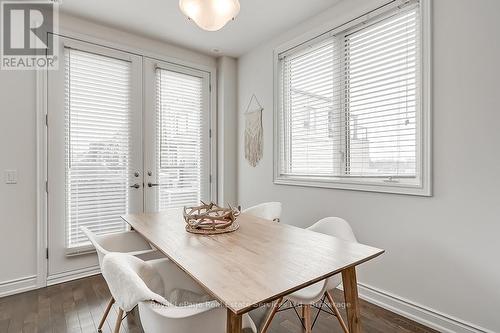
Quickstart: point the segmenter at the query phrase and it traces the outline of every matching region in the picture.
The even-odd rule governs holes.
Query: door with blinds
[[[65,275],[84,274],[97,266],[97,259],[89,242],[80,230],[83,225],[99,235],[127,230],[127,226],[119,216],[123,214],[143,211],[142,104],[142,58],[135,55],[89,44],[61,38],[59,70],[48,72],[48,225],[48,268],[49,280],[64,279]]]
[[[198,204],[201,200],[208,201],[213,197],[210,172],[212,163],[210,97],[210,73],[162,62],[92,44],[61,38],[59,70],[48,72],[48,255],[49,282],[88,273],[97,269],[97,259],[90,243],[79,228],[86,227],[98,235],[102,235],[128,230],[120,216],[128,213],[152,212]]]
[[[206,201],[211,200],[211,144],[210,125],[211,121],[210,110],[210,78],[207,72],[145,58],[144,64],[145,120],[144,130],[145,147],[145,210],[149,212],[155,212],[173,208],[199,204],[201,200]]]

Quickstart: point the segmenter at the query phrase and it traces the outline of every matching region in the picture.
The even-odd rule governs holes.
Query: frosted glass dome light
[[[239,0],[179,0],[179,6],[184,15],[191,19],[201,28],[208,31],[216,31],[225,26],[228,22],[236,17],[240,10]]]

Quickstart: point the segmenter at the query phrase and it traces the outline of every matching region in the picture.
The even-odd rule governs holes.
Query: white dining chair
[[[115,333],[119,332],[123,314],[131,310],[138,304],[141,323],[145,333],[190,333],[194,332],[215,333],[225,332],[227,310],[209,296],[204,293],[202,288],[172,262],[167,259],[150,260],[146,262],[130,255],[111,253],[105,256],[103,264],[103,274],[119,307],[119,315],[115,327]],[[253,333],[258,331],[249,316],[243,316],[243,328],[248,329]]]
[[[274,221],[279,223],[281,216],[282,210],[282,206],[281,202],[268,202],[253,206],[243,210],[242,213],[244,213],[265,219]]]
[[[97,235],[86,227],[80,227],[80,230],[85,234],[96,250],[98,257],[99,265],[102,271],[102,263],[105,256],[109,253],[115,252],[126,253],[146,259],[154,259],[160,257],[159,252],[150,245],[144,238],[134,231],[129,231],[114,233],[103,235]],[[115,299],[111,298],[107,306],[98,326],[98,331],[101,331],[111,308],[115,301]]]
[[[347,326],[342,318],[333,298],[333,291],[342,283],[341,276],[338,274],[327,279],[297,291],[280,299],[274,303],[267,317],[262,326],[261,333],[266,333],[275,315],[285,302],[289,302],[292,307],[302,306],[302,317],[303,323],[306,333],[310,333],[314,325],[311,314],[311,309],[316,302],[321,302],[320,309],[317,310],[321,312],[325,299],[336,318],[337,318],[342,329],[345,333],[349,333]],[[328,217],[320,220],[308,228],[309,230],[329,235],[348,242],[358,242],[348,222],[341,218],[337,217]]]

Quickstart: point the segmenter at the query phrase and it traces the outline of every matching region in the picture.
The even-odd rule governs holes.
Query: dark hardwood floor
[[[73,332],[97,332],[97,326],[110,296],[108,289],[102,277],[99,275],[91,277],[3,298],[0,299],[0,333],[37,332],[52,332],[56,333]],[[361,310],[363,331],[372,333],[409,332],[430,333],[435,331],[398,315],[361,300]],[[278,313],[270,328],[269,333],[291,333],[302,332],[301,325],[293,310]],[[336,319],[330,315],[321,313],[312,332],[321,333],[342,333],[341,329]],[[142,332],[137,316],[131,312],[123,322],[121,332],[125,333]],[[111,333],[117,316],[117,310],[114,306],[102,332]],[[342,302],[342,295],[339,291],[335,296],[336,302]],[[261,317],[257,313],[254,317]],[[313,311],[313,316],[317,312]]]

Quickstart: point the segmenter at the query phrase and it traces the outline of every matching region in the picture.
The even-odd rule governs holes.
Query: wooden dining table
[[[187,233],[181,209],[172,209],[158,213],[127,214],[122,217],[128,224],[204,288],[210,294],[227,308],[227,333],[240,333],[242,329],[242,315],[255,308],[274,301],[296,291],[332,276],[341,272],[347,313],[348,325],[350,333],[357,333],[361,331],[359,306],[356,275],[356,266],[381,255],[384,251],[380,249],[357,243],[345,242],[340,239],[282,223],[262,219],[243,213],[237,218],[240,228],[234,232],[216,235],[203,235]]]

